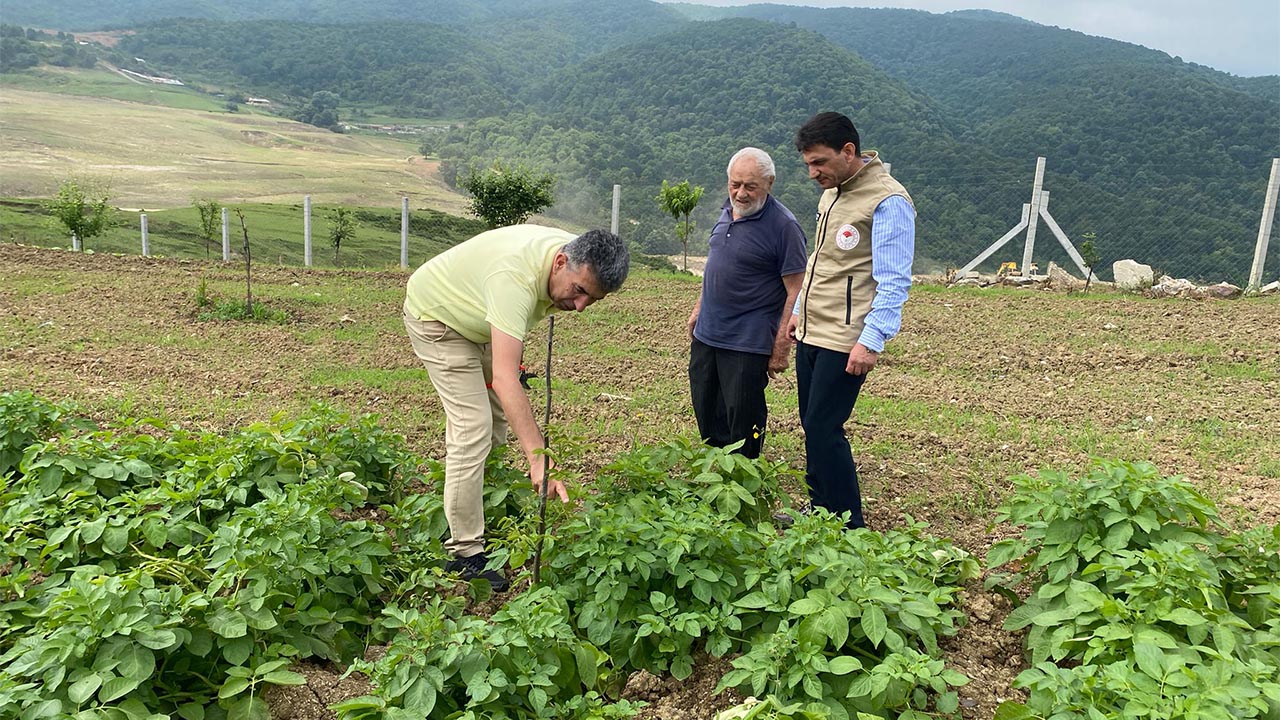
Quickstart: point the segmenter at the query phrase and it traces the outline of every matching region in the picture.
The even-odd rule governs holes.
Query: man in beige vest
[[[864,527],[857,471],[844,430],[866,376],[873,370],[886,342],[898,332],[910,283],[915,231],[915,212],[908,192],[891,176],[875,152],[862,152],[858,131],[845,115],[825,111],[808,120],[796,133],[795,144],[809,170],[809,175],[825,190],[819,202],[815,243],[788,329],[797,344],[796,361],[800,413],[806,443],[806,478],[812,504],[838,514],[848,513],[848,528]]]
[[[444,546],[454,558],[445,569],[461,573],[464,578],[484,577],[500,592],[508,588],[506,577],[488,567],[484,546],[483,481],[485,461],[492,447],[506,443],[509,422],[528,462],[534,488],[540,490],[545,478],[540,450],[545,444],[519,376],[525,335],[552,311],[580,311],[621,287],[629,271],[628,249],[615,234],[596,229],[577,237],[559,229],[532,225],[514,225],[484,232],[436,256],[416,270],[409,280],[404,305],[404,320],[413,348],[426,367],[446,414],[446,447],[444,503],[451,536]],[[567,492],[560,481],[550,481],[547,492],[567,502]]]

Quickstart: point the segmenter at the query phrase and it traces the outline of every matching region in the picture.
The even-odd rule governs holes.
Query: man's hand
[[[854,346],[850,353],[846,368],[846,373],[852,375],[864,375],[870,372],[875,366],[877,362],[879,353],[871,350],[859,343]]]
[[[687,336],[691,343],[694,338],[694,331],[699,313],[699,307],[695,307],[687,321]]]
[[[786,335],[790,340],[791,344],[796,344],[797,342],[796,332],[798,324],[798,315],[793,314],[788,317],[786,324]]]
[[[789,368],[792,343],[788,337],[784,336],[775,342],[771,356],[767,368],[768,378],[773,379],[779,374],[785,371]]]
[[[545,479],[544,471],[544,461],[547,469],[554,467],[554,463],[548,455],[537,454],[530,457],[530,476],[535,493],[541,496],[542,486]],[[557,496],[562,503],[567,503],[569,499],[566,487],[563,482],[556,480],[550,480],[547,489],[548,497]]]

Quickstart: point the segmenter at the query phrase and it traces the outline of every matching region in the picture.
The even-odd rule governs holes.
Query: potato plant
[[[444,573],[440,464],[415,458],[371,417],[353,418],[322,407],[297,420],[279,418],[223,436],[191,433],[155,420],[123,420],[107,428],[84,427],[65,410],[27,396],[4,395],[6,457],[18,459],[2,477],[0,523],[0,716],[182,719],[266,718],[263,688],[303,682],[289,667],[302,659],[328,660],[369,676],[374,691],[334,706],[342,718],[624,718],[639,707],[618,698],[628,675],[642,669],[687,679],[700,656],[730,657],[733,668],[719,683],[830,718],[957,717],[956,687],[966,680],[942,662],[937,642],[957,629],[959,584],[977,572],[976,561],[917,524],[886,533],[844,531],[841,519],[817,511],[784,532],[772,523],[785,467],[682,441],[631,451],[604,470],[576,512],[560,508],[545,542],[545,584],[510,597],[488,618],[473,616]],[[534,496],[526,479],[496,452],[487,469],[485,506],[493,532],[493,556],[527,577],[534,539]],[[485,583],[476,581],[472,596],[486,598]],[[385,645],[385,652],[364,658],[371,644]]]
[[[1014,492],[1000,509],[1001,518],[1023,528],[1022,536],[995,544],[987,560],[993,568],[1008,563],[1021,569],[996,580],[1010,593],[1018,583],[1030,583],[1031,595],[1008,616],[1006,629],[1028,629],[1027,648],[1033,666],[1020,674],[1015,684],[1030,691],[1029,702],[1002,704],[998,719],[1127,717],[1177,720],[1197,718],[1275,718],[1280,709],[1280,526],[1228,534],[1221,526],[1215,505],[1180,478],[1161,476],[1151,464],[1102,461],[1083,479],[1052,472],[1014,478]]]

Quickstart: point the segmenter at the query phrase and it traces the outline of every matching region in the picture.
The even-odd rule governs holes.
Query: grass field
[[[400,260],[400,208],[351,207],[358,223],[354,236],[335,252],[328,237],[335,206],[316,203],[312,207],[312,265],[318,267],[383,268],[397,266]],[[303,202],[287,205],[240,203],[228,208],[228,238],[232,257],[241,260],[245,230],[249,235],[251,256],[255,261],[283,265],[303,265],[305,257],[305,216]],[[152,256],[221,260],[221,220],[217,221],[212,240],[203,237],[198,210],[192,206],[164,210],[146,210],[149,248]],[[415,207],[411,209],[408,260],[414,267],[444,249],[487,228],[481,221]],[[0,241],[60,248],[70,248],[70,241],[47,214],[39,200],[0,200]],[[142,254],[140,211],[115,211],[108,231],[85,242],[85,249],[98,253]],[[236,209],[244,214],[243,229]]]
[[[466,200],[440,182],[435,164],[418,157],[416,139],[365,134],[344,135],[245,109],[236,113],[227,112],[219,99],[189,89],[140,84],[104,70],[66,71],[43,70],[0,76],[0,197],[32,198],[52,196],[61,181],[72,176],[107,184],[113,205],[128,208],[164,209],[185,206],[195,196],[215,198],[225,203],[299,203],[304,195],[312,195],[314,202],[398,208],[401,196],[408,196],[415,207],[428,207],[462,215]]]

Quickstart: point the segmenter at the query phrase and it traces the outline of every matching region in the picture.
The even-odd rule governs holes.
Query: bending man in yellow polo
[[[419,267],[409,279],[404,307],[405,324],[416,355],[423,361],[444,408],[447,422],[444,503],[451,536],[444,546],[454,558],[445,569],[461,573],[464,578],[485,577],[500,592],[509,585],[504,575],[488,569],[484,545],[483,482],[485,460],[492,447],[505,443],[509,423],[528,462],[534,489],[541,490],[544,464],[535,453],[545,444],[519,377],[525,335],[542,319],[554,311],[580,311],[618,289],[627,277],[630,259],[625,244],[614,234],[596,229],[579,236],[557,229],[533,225],[516,225],[484,232],[446,251]],[[550,482],[548,492],[567,502],[566,488],[559,481]]]

